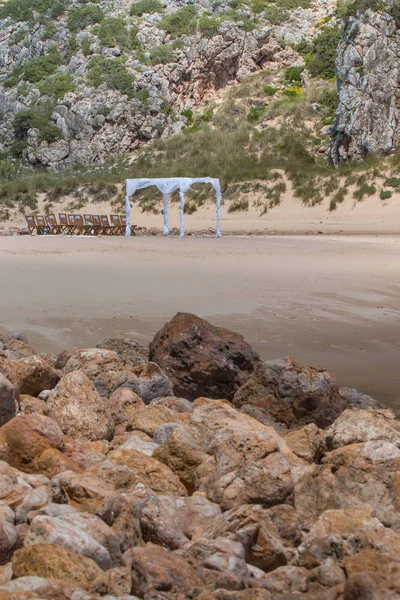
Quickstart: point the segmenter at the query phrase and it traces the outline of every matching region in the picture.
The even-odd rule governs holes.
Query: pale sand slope
[[[38,350],[56,352],[75,345],[87,347],[108,336],[126,336],[148,343],[160,326],[178,311],[190,311],[238,331],[267,359],[293,353],[301,362],[329,367],[337,375],[342,385],[353,385],[383,401],[400,408],[400,237],[276,237],[194,238],[80,238],[0,237],[0,322],[9,330],[25,330]]]
[[[378,193],[358,203],[352,197],[353,187],[349,191],[349,195],[335,211],[329,212],[329,198],[319,205],[312,207],[304,206],[299,199],[294,198],[288,182],[288,189],[280,205],[270,210],[264,215],[260,217],[260,210],[253,207],[253,200],[262,200],[262,195],[255,196],[251,194],[239,196],[249,201],[250,210],[231,213],[227,212],[231,202],[227,201],[221,208],[221,227],[223,232],[252,231],[289,234],[317,233],[368,234],[382,233],[391,234],[400,234],[400,193],[393,192],[393,197],[383,202],[379,198]],[[215,206],[211,203],[199,209],[191,215],[185,215],[185,226],[187,231],[196,231],[215,228],[216,215]],[[133,203],[131,221],[140,226],[162,228],[163,218],[162,214],[143,213]],[[107,203],[91,202],[73,213],[108,214],[116,211]],[[177,204],[169,203],[169,227],[179,227],[179,209]],[[17,211],[8,222],[0,223],[0,228],[14,226],[22,227],[26,226],[23,216]],[[63,202],[55,203],[53,209],[56,213],[62,211],[72,212],[67,206],[73,199],[65,198]],[[38,213],[43,215],[45,204],[42,197],[39,203]],[[162,206],[160,193],[160,212]]]

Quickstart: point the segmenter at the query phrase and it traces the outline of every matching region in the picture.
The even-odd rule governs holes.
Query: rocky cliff
[[[350,18],[343,39],[338,48],[337,65],[337,75],[339,95],[339,103],[333,129],[333,144],[331,150],[331,157],[334,164],[341,164],[353,158],[359,158],[372,154],[389,154],[398,147],[400,136],[400,98],[399,87],[400,65],[400,36],[395,17],[389,14],[390,8],[388,5],[385,10],[375,12],[369,9],[365,12]]]
[[[206,0],[189,4],[180,0],[147,0],[88,3],[63,0],[53,3],[46,0],[9,0],[0,7],[0,153],[22,158],[32,165],[63,168],[96,163],[132,151],[152,139],[167,136],[182,129],[188,122],[187,111],[216,94],[223,87],[275,62],[287,67],[300,59],[290,45],[312,40],[324,18],[333,13],[335,1],[318,0],[311,5],[309,0],[271,3],[255,0],[245,3],[240,0],[217,2]]]

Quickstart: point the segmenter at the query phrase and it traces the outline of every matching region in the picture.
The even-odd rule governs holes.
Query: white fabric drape
[[[199,183],[209,183],[214,187],[216,194],[216,237],[220,237],[220,217],[221,195],[219,179],[206,177],[204,178],[164,178],[142,179],[132,179],[126,180],[126,235],[130,235],[130,214],[131,210],[130,201],[131,196],[138,190],[154,185],[162,192],[164,204],[164,222],[163,235],[168,235],[168,195],[174,191],[179,189],[180,193],[180,237],[184,237],[184,193],[188,191],[192,184]]]

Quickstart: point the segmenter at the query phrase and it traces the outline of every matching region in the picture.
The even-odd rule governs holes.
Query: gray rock
[[[78,527],[55,517],[43,516],[36,516],[30,525],[30,529],[24,541],[25,546],[36,544],[57,544],[71,551],[94,560],[102,568],[106,570],[111,567],[111,559],[107,550],[87,533]]]
[[[333,139],[330,155],[334,164],[344,163],[350,159],[357,159],[369,154],[387,154],[393,152],[400,142],[400,111],[397,99],[400,68],[400,59],[398,49],[398,35],[395,20],[389,14],[380,11],[376,13],[369,9],[364,14],[350,18],[342,41],[339,45],[336,64],[339,98],[339,102],[332,130]]]
[[[17,399],[18,395],[16,391],[15,386],[4,376],[0,372],[0,427],[16,416],[18,410]]]

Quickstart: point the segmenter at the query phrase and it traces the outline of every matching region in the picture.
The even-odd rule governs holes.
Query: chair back
[[[46,216],[47,224],[51,227],[55,227],[58,225],[57,222],[55,215],[51,214],[50,214]]]
[[[121,224],[119,215],[114,214],[110,216],[111,221],[111,225],[117,227],[121,227]]]
[[[82,215],[75,215],[75,224],[78,228],[82,228],[84,224],[84,221]]]
[[[46,221],[44,216],[36,216],[35,218],[37,228],[38,227],[46,227]]]
[[[59,213],[59,219],[60,225],[66,226],[67,224],[68,226],[68,221],[67,214],[65,213]]]

